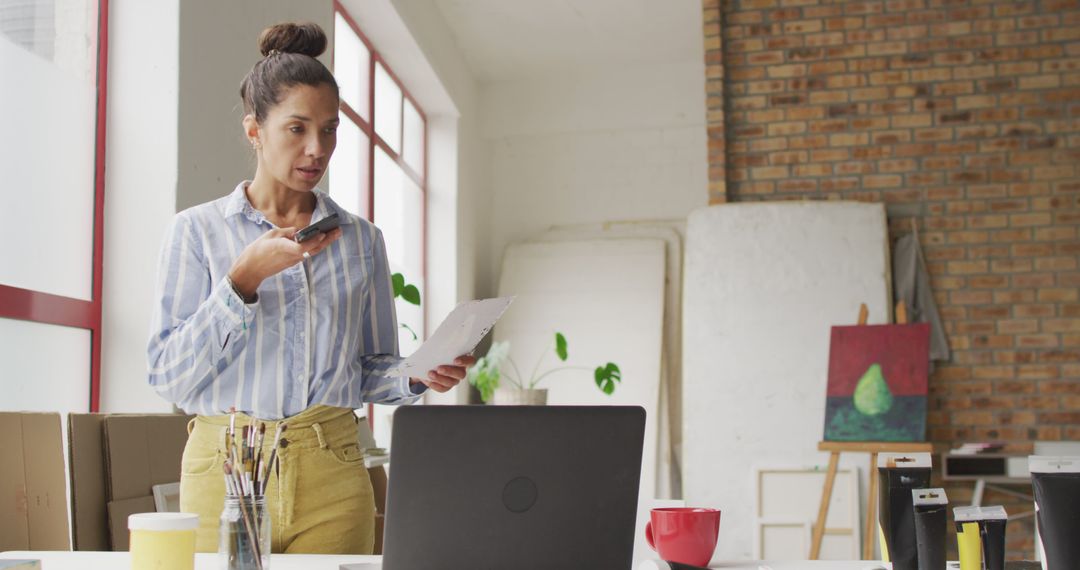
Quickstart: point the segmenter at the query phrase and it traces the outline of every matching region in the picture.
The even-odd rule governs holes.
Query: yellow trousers
[[[373,491],[358,439],[358,420],[351,409],[314,406],[299,414],[281,421],[287,425],[277,452],[279,468],[269,475],[266,496],[272,526],[271,551],[277,553],[371,554],[374,546],[375,507]],[[181,511],[200,515],[200,523],[196,536],[196,550],[202,552],[217,552],[219,537],[219,522],[225,495],[223,465],[226,433],[231,416],[197,416],[189,425],[189,437],[183,454],[180,493]],[[261,422],[267,424],[263,456],[269,459],[278,422]],[[239,412],[236,416],[236,430],[239,434],[243,425],[258,425],[258,421]]]

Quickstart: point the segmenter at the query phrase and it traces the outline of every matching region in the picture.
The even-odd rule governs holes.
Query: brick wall
[[[917,224],[952,348],[952,362],[938,368],[930,380],[929,436],[944,449],[964,441],[1004,440],[1010,451],[1029,453],[1032,440],[1080,440],[1080,166],[1080,0],[1013,1],[939,0],[832,1],[824,0],[703,0],[709,118],[710,201],[845,199],[886,202],[895,236]],[[1010,557],[1031,556],[1030,522],[1010,527]],[[1030,503],[990,493],[984,503],[1004,502],[1012,510],[1030,509]],[[948,488],[954,504],[970,500],[970,486]]]

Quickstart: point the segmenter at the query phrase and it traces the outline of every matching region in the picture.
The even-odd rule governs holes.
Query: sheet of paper
[[[463,302],[452,311],[429,338],[411,355],[398,364],[385,372],[386,376],[426,377],[428,372],[440,365],[452,363],[456,357],[471,353],[506,310],[515,297],[511,296]]]

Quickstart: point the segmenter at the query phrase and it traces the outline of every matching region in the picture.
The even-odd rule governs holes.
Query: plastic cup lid
[[[199,522],[198,514],[184,513],[140,513],[129,515],[128,520],[128,529],[133,530],[166,531],[181,531],[197,529]]]

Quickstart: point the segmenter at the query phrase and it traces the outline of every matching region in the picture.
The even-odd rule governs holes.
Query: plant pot
[[[547,401],[547,389],[528,389],[506,388],[497,388],[494,392],[491,404],[496,405],[546,405]]]

